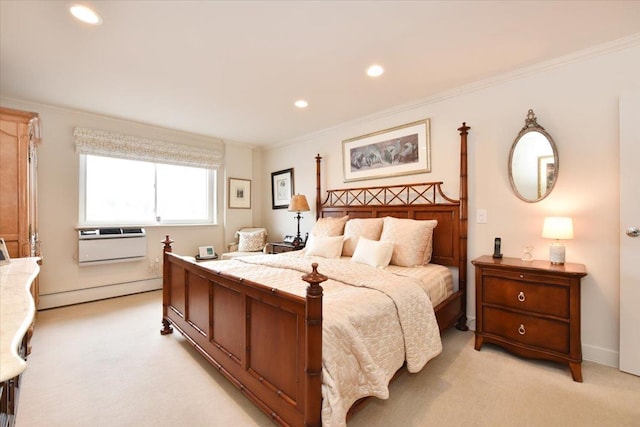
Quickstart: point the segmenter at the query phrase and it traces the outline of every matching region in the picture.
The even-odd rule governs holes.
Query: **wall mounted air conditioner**
[[[78,231],[78,261],[80,265],[90,265],[100,263],[107,263],[133,261],[139,260],[146,257],[147,253],[146,233],[143,228],[111,228],[82,229]]]

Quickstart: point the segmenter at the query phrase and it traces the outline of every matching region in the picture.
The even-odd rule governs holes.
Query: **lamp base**
[[[550,246],[549,259],[552,265],[563,265],[565,262],[565,245],[556,243]]]

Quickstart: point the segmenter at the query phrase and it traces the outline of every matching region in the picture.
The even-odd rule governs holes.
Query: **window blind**
[[[216,169],[223,165],[223,152],[216,148],[206,148],[155,140],[133,136],[119,134],[98,130],[76,127],[74,131],[75,148],[78,153],[150,162],[210,169]]]

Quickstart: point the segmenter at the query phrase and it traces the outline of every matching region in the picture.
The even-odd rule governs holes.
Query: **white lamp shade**
[[[569,217],[545,217],[543,225],[542,237],[545,238],[555,239],[555,241],[550,247],[550,262],[553,264],[564,264],[565,260],[565,246],[559,240],[573,239],[573,232],[572,219]]]
[[[573,230],[572,219],[569,217],[545,217],[543,225],[542,237],[545,238],[558,239],[562,240],[569,239],[574,239]]]

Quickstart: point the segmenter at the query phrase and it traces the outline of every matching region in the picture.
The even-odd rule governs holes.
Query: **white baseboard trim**
[[[476,329],[476,317],[468,317],[467,320],[467,325],[471,331],[475,331]]]
[[[583,360],[589,361],[612,367],[619,368],[619,352],[609,349],[591,345],[586,345],[582,345],[583,356]]]
[[[109,285],[50,294],[40,295],[38,310],[46,309],[87,302],[127,295],[154,290],[162,289],[162,278],[154,278],[143,280]]]

